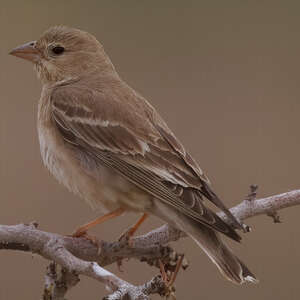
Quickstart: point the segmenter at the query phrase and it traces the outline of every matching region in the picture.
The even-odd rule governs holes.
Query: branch
[[[254,200],[256,199],[245,200],[236,206],[230,209],[230,210],[235,217],[240,220],[244,220],[254,216],[266,214],[267,215],[274,215],[279,210],[293,206],[300,205],[300,189],[292,191],[272,196],[265,198]],[[219,216],[228,224],[232,225],[224,213],[218,213]]]
[[[157,278],[155,279],[156,287],[149,283],[141,286],[135,286],[121,279],[112,273],[101,267],[96,261],[106,260],[107,258],[98,253],[98,248],[88,240],[81,238],[73,238],[42,231],[36,229],[37,225],[35,222],[31,224],[21,224],[12,226],[0,225],[0,249],[20,250],[35,253],[58,264],[68,272],[62,280],[58,281],[56,272],[51,265],[47,272],[43,298],[46,300],[63,300],[68,288],[75,286],[78,282],[77,275],[83,275],[92,278],[105,284],[111,291],[116,292],[112,295],[119,295],[119,298],[106,298],[109,299],[126,299],[145,299],[149,299],[148,295],[152,293],[164,293],[163,287],[166,288],[163,282]],[[104,248],[106,243],[107,244],[106,251],[115,247],[115,243],[108,243],[103,242]],[[121,253],[122,246],[120,244],[118,249]],[[109,261],[117,261],[110,257]],[[149,284],[154,288],[149,288]],[[122,254],[125,255],[126,251]]]
[[[103,283],[111,289],[113,293],[106,300],[119,299],[149,299],[148,295],[155,293],[166,294],[166,286],[159,276],[141,286],[134,286],[101,267],[120,261],[125,258],[135,258],[153,265],[158,266],[158,259],[162,260],[171,272],[179,258],[175,251],[166,245],[171,241],[175,241],[187,235],[166,224],[144,235],[133,238],[131,245],[123,241],[113,242],[100,241],[100,249],[88,240],[83,238],[74,238],[38,230],[36,222],[28,225],[21,224],[12,226],[0,225],[0,249],[19,250],[38,254],[49,260],[54,261],[62,267],[62,275],[48,269],[44,293],[44,300],[62,300],[67,290],[78,283],[78,275],[85,275]],[[256,193],[256,188],[252,187],[251,194],[241,203],[231,209],[232,214],[241,221],[254,216],[264,214],[275,217],[278,210],[300,204],[300,190],[293,191],[260,199],[255,199]],[[228,225],[230,222],[224,213],[217,213]],[[48,290],[50,297],[45,299]],[[187,267],[187,261],[182,266]]]
[[[80,280],[77,274],[66,269],[62,268],[58,271],[58,266],[55,262],[51,262],[47,268],[47,272],[45,278],[45,283],[43,295],[43,300],[65,300],[64,296],[70,288],[74,287]]]

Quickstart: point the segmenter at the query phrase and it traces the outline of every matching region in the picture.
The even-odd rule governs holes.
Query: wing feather
[[[141,98],[135,105],[131,103],[132,110],[128,111],[128,107],[116,97],[110,94],[110,99],[103,93],[92,91],[84,86],[82,87],[63,86],[53,90],[51,98],[53,121],[66,142],[76,146],[82,151],[87,152],[99,162],[109,168],[113,169],[126,178],[161,201],[177,209],[194,220],[221,232],[239,242],[240,238],[233,228],[224,223],[220,218],[203,204],[202,195],[211,200],[212,191],[206,188],[210,183],[197,164],[185,150],[167,126],[150,105]],[[214,202],[226,212],[229,212],[222,203]],[[137,95],[135,94],[132,101],[136,101]]]

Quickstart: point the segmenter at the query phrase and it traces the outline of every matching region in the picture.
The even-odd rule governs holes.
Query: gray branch
[[[47,271],[45,276],[45,280],[43,296],[42,300],[65,300],[65,295],[69,289],[76,285],[80,280],[78,275],[74,272],[68,270],[64,268],[58,266],[55,262],[51,262],[47,268]]]
[[[277,211],[286,208],[300,204],[300,189],[276,195],[265,198],[254,200],[256,199],[248,199],[248,198],[239,204],[232,208],[230,210],[235,217],[240,220],[244,220],[258,215],[263,215],[263,214],[271,216],[276,215]],[[230,223],[226,216],[222,213],[217,213],[225,222]]]
[[[74,238],[43,231],[37,229],[37,223],[21,224],[11,226],[5,225],[0,225],[0,249],[25,251],[38,254],[62,267],[59,273],[56,269],[56,265],[49,265],[46,276],[43,300],[63,300],[67,290],[79,283],[78,275],[84,275],[99,281],[106,285],[113,292],[104,299],[110,300],[115,299],[127,299],[131,300],[142,299],[149,299],[149,295],[155,293],[166,295],[169,291],[162,279],[158,276],[141,286],[135,286],[121,279],[112,273],[104,269],[103,267],[126,258],[135,258],[153,265],[158,266],[158,259],[162,260],[171,272],[178,258],[176,252],[166,245],[170,242],[186,236],[184,233],[167,225],[162,226],[144,235],[133,238],[133,243],[129,245],[126,241],[111,242],[99,241],[100,249],[85,238]],[[256,188],[252,186],[252,191],[244,201],[230,209],[234,216],[241,221],[251,217],[263,214],[271,216],[275,220],[279,220],[277,211],[291,206],[300,205],[300,189],[261,199],[255,199],[256,193]],[[227,224],[231,223],[223,213],[217,213]],[[188,264],[184,261],[183,268]]]

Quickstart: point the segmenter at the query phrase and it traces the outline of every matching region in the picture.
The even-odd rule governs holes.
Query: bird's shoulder
[[[51,99],[54,111],[58,114],[62,115],[70,122],[92,127],[99,132],[105,130],[107,134],[113,136],[115,141],[122,141],[128,144],[137,144],[131,149],[130,154],[134,154],[135,151],[143,154],[143,158],[152,156],[158,157],[164,162],[171,165],[165,167],[169,169],[172,164],[188,175],[186,185],[199,186],[199,180],[209,183],[208,179],[204,174],[197,163],[187,151],[171,130],[157,111],[147,100],[121,80],[110,80],[109,84],[103,81],[89,82],[83,80],[57,86],[52,91]]]
[[[105,127],[121,127],[144,140],[149,139],[154,140],[159,138],[159,134],[150,120],[153,108],[149,105],[133,90],[116,80],[106,84],[100,81],[98,84],[92,84],[85,81],[77,81],[70,84],[56,86],[52,89],[51,100],[53,110],[63,112],[65,116],[71,120],[84,123],[88,123]]]
[[[131,159],[134,154],[141,154],[140,158],[135,155],[134,159],[147,167],[151,165],[156,165],[158,170],[162,170],[165,174],[170,173],[175,176],[174,183],[180,183],[184,186],[200,187],[202,182],[209,183],[208,179],[202,171],[197,163],[187,151],[171,130],[163,119],[156,110],[147,100],[121,80],[114,80],[108,84],[102,81],[94,83],[83,81],[77,81],[70,84],[64,84],[53,88],[51,99],[56,118],[60,117],[77,127],[85,127],[88,131],[98,133],[99,139],[105,136],[111,139],[110,144],[102,148],[109,149],[124,155],[126,159]]]

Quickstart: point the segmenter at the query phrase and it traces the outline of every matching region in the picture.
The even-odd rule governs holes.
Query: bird
[[[91,34],[82,30],[61,25],[49,28],[37,39],[13,49],[10,54],[32,62],[42,85],[42,91],[38,106],[37,124],[41,155],[44,164],[59,182],[65,186],[72,192],[82,198],[94,208],[102,210],[104,215],[89,223],[82,226],[73,234],[78,237],[85,235],[88,229],[106,220],[130,211],[143,214],[139,221],[129,231],[133,235],[137,228],[149,215],[153,215],[184,232],[195,241],[228,280],[234,283],[257,282],[256,277],[222,240],[222,234],[238,242],[242,239],[235,229],[242,229],[242,223],[235,218],[212,189],[210,182],[197,163],[180,142],[154,107],[141,95],[132,88],[120,77],[101,43]],[[233,225],[227,224],[204,202],[209,201],[226,214]]]

